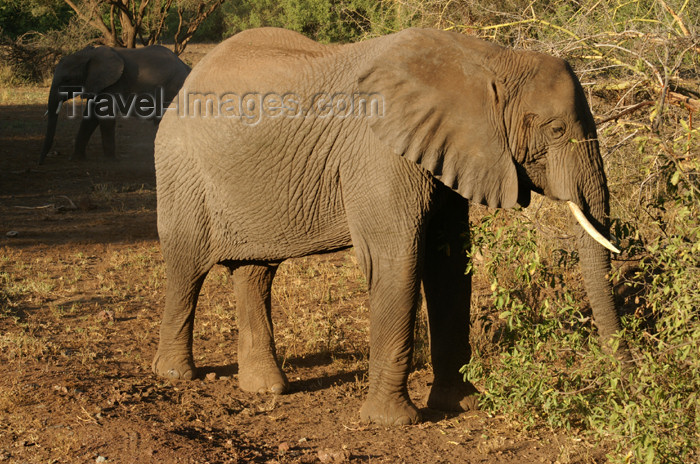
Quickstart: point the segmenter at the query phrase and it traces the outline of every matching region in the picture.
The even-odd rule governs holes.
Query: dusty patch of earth
[[[431,380],[430,366],[420,360],[410,380],[410,393],[427,420],[417,426],[389,428],[360,424],[358,412],[367,388],[368,328],[366,288],[351,251],[285,262],[275,283],[273,311],[280,354],[293,391],[281,397],[248,394],[237,388],[235,303],[228,274],[222,268],[211,273],[203,290],[196,320],[195,355],[202,377],[191,382],[173,382],[154,376],[149,367],[156,348],[164,290],[164,275],[156,228],[156,200],[152,145],[155,128],[148,122],[122,121],[118,124],[118,161],[103,160],[97,132],[84,163],[68,161],[78,121],[60,120],[54,154],[42,167],[36,164],[44,128],[42,104],[0,105],[0,365],[0,462],[26,463],[229,463],[344,463],[457,463],[604,462],[605,450],[543,430],[524,430],[520,424],[504,416],[493,417],[481,412],[450,415],[423,408]],[[49,89],[32,90],[46,95]]]

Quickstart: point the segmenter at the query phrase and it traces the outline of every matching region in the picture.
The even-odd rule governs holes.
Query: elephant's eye
[[[563,121],[559,120],[553,120],[549,125],[552,137],[556,138],[560,138],[565,134],[566,130],[566,125]]]

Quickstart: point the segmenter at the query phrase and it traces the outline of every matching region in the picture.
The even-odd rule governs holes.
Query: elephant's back
[[[268,27],[262,27],[243,31],[225,40],[210,53],[213,55],[219,52],[228,53],[232,47],[237,51],[250,50],[254,55],[258,55],[259,53],[276,54],[283,56],[290,54],[315,54],[322,53],[329,48],[335,48],[335,45],[325,45],[308,38],[298,32],[282,28]]]
[[[362,68],[381,52],[383,46],[395,39],[384,37],[353,44],[333,45],[320,44],[296,32],[277,28],[259,28],[242,32],[224,41],[207,54],[192,70],[178,95],[178,99],[161,121],[156,142],[156,157],[166,157],[170,149],[187,153],[187,157],[200,158],[204,151],[220,152],[219,161],[226,166],[203,166],[205,170],[227,170],[236,165],[254,160],[260,166],[288,165],[288,151],[294,151],[294,157],[302,162],[311,159],[320,159],[322,164],[335,155],[342,142],[357,137],[357,125],[366,125],[364,119],[348,112],[366,102],[358,92],[358,77]],[[343,109],[351,117],[329,117],[329,104],[345,105]]]
[[[208,86],[225,85],[234,84],[239,90],[246,86],[260,86],[261,79],[279,77],[279,74],[298,70],[318,59],[332,54],[338,46],[320,44],[296,32],[277,28],[260,28],[245,31],[231,37],[220,44],[205,56],[194,68],[188,81],[188,87],[200,90]]]

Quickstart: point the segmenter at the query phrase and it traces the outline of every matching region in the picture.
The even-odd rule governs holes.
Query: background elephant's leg
[[[87,145],[92,134],[99,124],[99,120],[94,115],[90,115],[90,107],[88,104],[85,108],[80,126],[76,136],[74,152],[71,159],[78,160],[85,159],[86,153]]]
[[[160,337],[158,350],[153,362],[152,367],[155,373],[166,377],[189,380],[196,377],[196,370],[193,359],[192,346],[193,325],[195,310],[199,293],[208,271],[183,270],[179,267],[172,264],[166,258],[166,278],[167,283],[165,308],[160,330]]]
[[[278,363],[275,349],[271,316],[271,286],[278,265],[245,265],[233,269],[233,277],[238,313],[239,340],[238,345],[238,375],[240,388],[246,391],[257,392],[269,392],[280,394],[288,391],[288,382]]]
[[[116,153],[115,148],[115,140],[116,118],[109,117],[100,119],[99,122],[104,156],[110,158],[115,158]]]
[[[470,306],[471,288],[471,274],[465,274],[468,259],[464,251],[469,242],[468,202],[453,192],[445,190],[446,195],[439,208],[431,219],[427,238],[425,262],[423,272],[423,285],[428,313],[431,348],[431,358],[434,374],[434,380],[427,402],[428,407],[440,410],[459,411],[477,408],[478,397],[476,387],[464,381],[459,369],[469,361],[471,353],[469,341]]]

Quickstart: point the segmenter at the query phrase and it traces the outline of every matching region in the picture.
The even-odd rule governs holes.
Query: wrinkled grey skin
[[[137,49],[129,49],[105,47],[89,47],[61,59],[55,70],[48,101],[48,120],[47,129],[38,164],[43,163],[52,145],[57,125],[59,104],[67,99],[59,93],[69,86],[83,87],[86,95],[106,94],[126,96],[131,95],[153,94],[163,88],[163,105],[165,109],[176,95],[190,71],[190,67],[184,63],[172,52],[164,47],[156,45]],[[76,139],[72,159],[84,159],[88,141],[95,129],[100,126],[104,155],[113,158],[115,154],[115,118],[106,118],[88,117],[84,114]]]
[[[353,246],[370,287],[370,341],[369,394],[360,412],[362,419],[390,425],[418,422],[420,414],[406,393],[417,303],[422,283],[428,308],[434,381],[428,400],[429,408],[460,411],[476,407],[477,389],[462,380],[458,369],[470,359],[469,320],[471,281],[462,247],[467,232],[468,201],[506,208],[529,203],[531,191],[577,203],[603,234],[607,234],[608,192],[594,122],[578,80],[564,61],[540,54],[510,50],[456,33],[413,29],[355,44],[336,46],[321,45],[290,31],[260,28],[238,34],[218,46],[196,66],[183,87],[183,92],[246,93],[295,92],[307,109],[316,92],[379,92],[385,101],[383,117],[322,117],[312,111],[298,117],[273,116],[274,110],[255,123],[234,117],[180,117],[172,111],[163,118],[156,140],[158,228],[167,269],[167,296],[153,371],[167,377],[190,379],[196,375],[192,351],[192,330],[197,297],[206,274],[217,262],[231,268],[239,316],[238,362],[240,387],[248,391],[285,392],[289,385],[276,359],[270,310],[270,289],[278,264],[286,259]],[[609,252],[578,229],[577,233],[582,272],[600,334],[607,341],[620,326],[606,275],[610,269]]]

